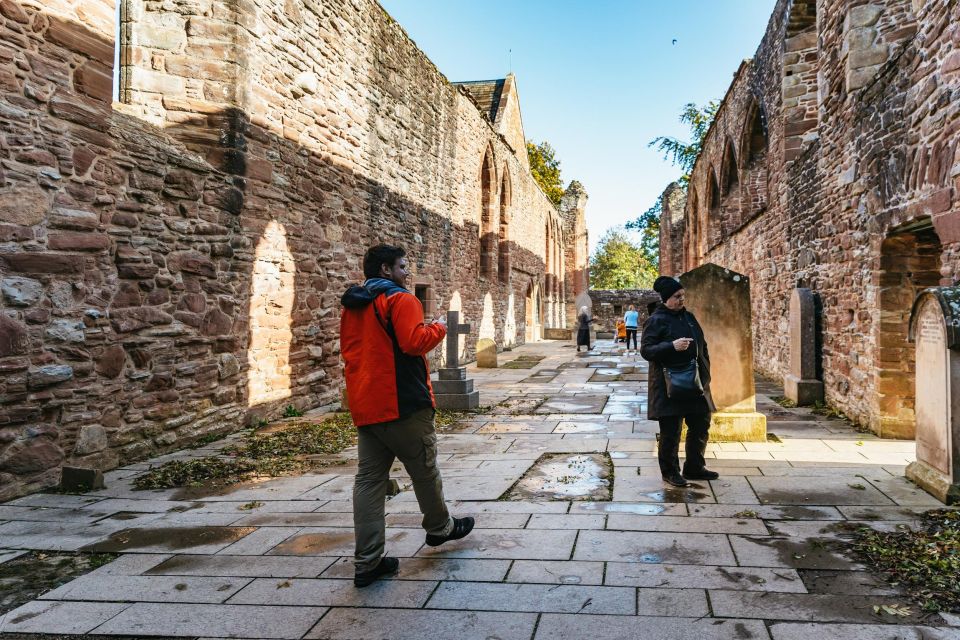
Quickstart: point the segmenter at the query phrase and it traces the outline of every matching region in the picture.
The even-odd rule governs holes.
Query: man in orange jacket
[[[474,527],[474,518],[451,518],[444,501],[441,476],[437,464],[437,439],[434,427],[435,405],[426,357],[446,336],[446,324],[442,316],[432,323],[424,324],[421,302],[405,288],[408,272],[404,249],[382,244],[369,248],[364,257],[363,269],[366,280],[362,286],[351,286],[342,296],[341,347],[351,414],[358,431],[359,464],[354,487],[355,563],[354,586],[365,587],[379,578],[396,572],[400,563],[396,558],[385,556],[385,503],[389,472],[395,458],[399,458],[410,476],[423,519],[427,545],[434,546],[465,537]]]

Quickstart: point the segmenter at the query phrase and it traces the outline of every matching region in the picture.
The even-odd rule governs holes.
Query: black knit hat
[[[662,301],[665,302],[679,290],[683,288],[682,284],[675,278],[668,276],[660,276],[655,281],[653,285],[653,290],[660,294]]]

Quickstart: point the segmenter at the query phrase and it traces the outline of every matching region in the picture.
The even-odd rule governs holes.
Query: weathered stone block
[[[29,352],[30,346],[30,339],[28,330],[21,324],[15,320],[5,315],[0,314],[0,357],[25,354]]]
[[[99,233],[65,232],[56,232],[50,234],[48,238],[48,246],[52,249],[68,251],[102,251],[108,249],[110,245],[110,239],[108,235]]]
[[[437,380],[432,382],[432,386],[435,393],[446,394],[467,394],[474,391],[474,382],[471,378],[467,380]]]
[[[85,324],[81,321],[65,319],[54,319],[47,328],[45,335],[49,338],[60,341],[77,343],[81,343],[85,341]]]
[[[0,470],[15,474],[35,473],[56,467],[64,458],[63,452],[56,442],[46,437],[34,437],[16,441],[7,448],[0,459]]]
[[[24,307],[29,306],[37,302],[41,297],[43,290],[43,285],[39,281],[29,278],[14,276],[10,276],[0,280],[0,292],[2,292],[3,298],[8,304],[18,307]]]
[[[50,207],[50,199],[45,190],[35,185],[15,185],[0,192],[0,221],[18,225],[29,226],[38,224],[43,221]]]
[[[477,366],[481,368],[498,368],[497,353],[497,346],[494,340],[484,338],[479,340],[476,347],[477,359]]]
[[[435,394],[436,408],[441,409],[461,411],[466,411],[475,409],[479,407],[479,391],[474,391],[467,394]]]
[[[62,470],[60,486],[63,490],[73,492],[83,492],[105,488],[104,477],[102,471],[95,469],[90,469],[74,467],[64,467]]]
[[[82,456],[102,451],[107,448],[108,444],[107,431],[102,425],[86,425],[81,428],[78,437],[74,450],[74,454]]]

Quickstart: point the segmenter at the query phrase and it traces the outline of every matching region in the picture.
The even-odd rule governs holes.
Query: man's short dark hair
[[[381,277],[381,266],[385,264],[392,268],[398,260],[406,255],[405,250],[401,247],[383,244],[379,244],[368,249],[365,254],[363,262],[363,269],[365,278],[372,278]]]

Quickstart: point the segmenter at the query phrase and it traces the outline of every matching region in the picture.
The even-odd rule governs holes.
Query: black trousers
[[[637,336],[638,330],[635,328],[631,328],[627,327],[626,330],[626,348],[630,350],[630,342],[632,336],[633,343],[633,347],[635,350],[638,349],[637,342]]]
[[[685,420],[688,429],[685,447],[686,458],[683,468],[683,473],[698,473],[705,468],[704,454],[708,440],[711,415],[707,413],[694,413],[683,416],[664,417],[659,419],[660,431],[660,439],[658,455],[659,465],[663,476],[680,473],[680,466],[678,457],[682,426]]]

